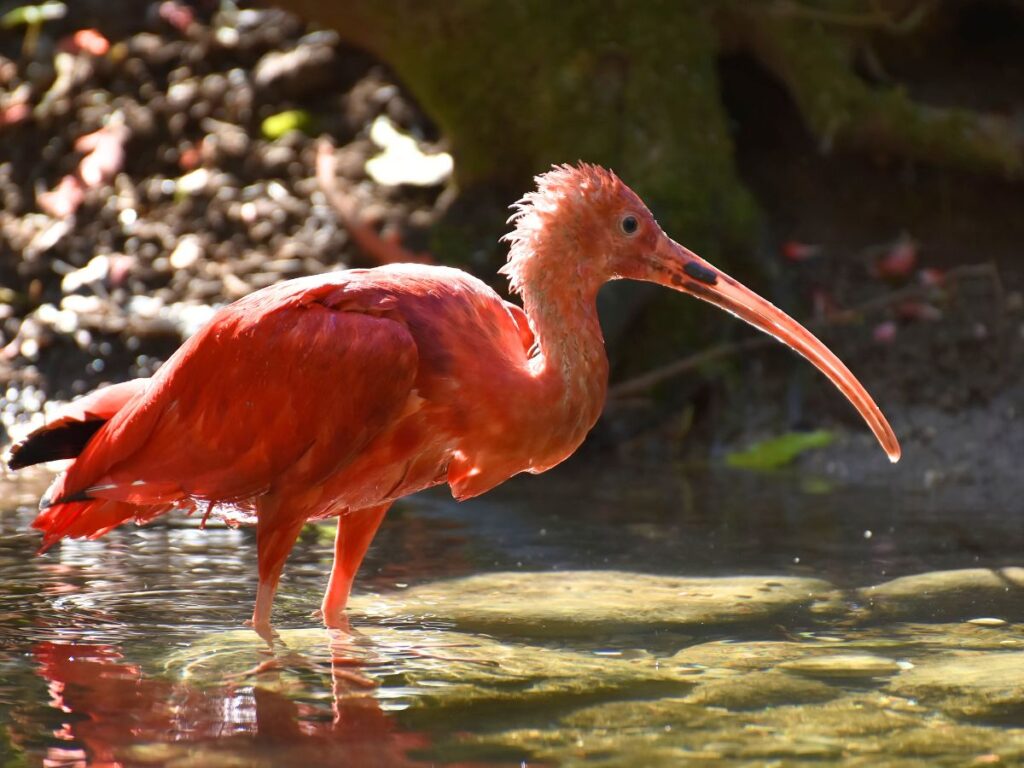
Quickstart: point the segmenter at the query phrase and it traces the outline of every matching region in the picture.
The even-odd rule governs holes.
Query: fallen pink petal
[[[80,180],[71,174],[63,177],[56,187],[52,190],[38,194],[36,200],[38,207],[44,212],[55,218],[61,219],[74,214],[83,201],[84,197],[84,191]]]
[[[121,126],[107,126],[93,133],[80,137],[75,144],[75,150],[88,152],[80,162],[78,172],[80,177],[87,188],[96,188],[109,181],[121,170],[125,159],[124,144],[127,138],[127,131]]]
[[[788,240],[781,245],[780,251],[785,260],[792,262],[802,262],[817,256],[821,253],[821,246],[816,244],[810,244],[794,240]]]
[[[22,122],[30,116],[31,112],[31,108],[29,104],[25,102],[19,102],[9,105],[0,110],[0,127],[14,125]]]
[[[876,260],[873,266],[873,274],[882,280],[901,280],[911,276],[916,266],[918,257],[917,250],[917,243],[909,238],[902,238],[889,250]]]
[[[874,342],[882,344],[888,344],[894,341],[898,332],[898,327],[895,321],[890,320],[881,322],[874,327],[872,335]]]
[[[110,42],[97,29],[82,29],[62,39],[58,45],[58,50],[70,53],[84,53],[94,56],[102,56],[109,52]]]
[[[180,32],[184,33],[190,28],[195,21],[194,11],[187,6],[172,0],[166,0],[160,4],[158,10],[159,17]]]

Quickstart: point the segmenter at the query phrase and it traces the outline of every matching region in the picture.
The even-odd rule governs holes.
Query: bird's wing
[[[39,463],[77,457],[94,434],[123,407],[146,388],[149,380],[139,378],[101,388],[64,406],[53,418],[10,449],[9,467],[14,470]]]
[[[285,474],[314,484],[346,463],[403,410],[412,392],[418,365],[417,347],[384,291],[335,282],[325,284],[297,281],[256,294],[221,311],[205,329],[190,340],[159,372],[148,389],[105,424],[69,470],[63,485],[63,499],[101,497],[137,504],[156,504],[188,497],[222,501],[244,501],[272,488]]]

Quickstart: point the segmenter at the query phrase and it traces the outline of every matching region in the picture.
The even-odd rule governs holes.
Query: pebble
[[[817,678],[874,678],[897,674],[901,669],[899,663],[895,660],[870,654],[856,653],[839,654],[808,657],[782,663],[778,668],[786,671]]]
[[[181,239],[170,256],[170,264],[174,269],[183,270],[190,268],[203,256],[203,247],[198,237],[193,235],[187,235]]]

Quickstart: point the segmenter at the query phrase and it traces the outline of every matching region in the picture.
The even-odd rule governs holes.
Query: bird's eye
[[[623,217],[620,221],[620,228],[622,232],[628,236],[635,234],[640,226],[637,217],[630,214]]]

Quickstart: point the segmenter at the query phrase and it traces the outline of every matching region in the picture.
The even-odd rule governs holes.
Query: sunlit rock
[[[927,711],[904,699],[871,692],[846,694],[832,701],[732,712],[722,708],[697,706],[691,700],[621,701],[582,708],[546,726],[522,727],[467,737],[480,748],[529,749],[532,759],[562,766],[605,765],[641,765],[653,768],[683,765],[723,766],[801,765],[810,760],[826,761],[827,765],[914,767],[980,763],[1014,764],[1024,750],[1024,729],[965,724]],[[993,761],[989,756],[997,755],[1003,762]]]
[[[872,616],[922,621],[953,619],[965,620],[986,614],[993,614],[1008,618],[1024,615],[1024,567],[1007,567],[999,569],[967,569],[931,572],[902,577],[874,586],[860,589],[857,594],[864,607]]]
[[[889,689],[898,695],[915,698],[923,704],[934,706],[953,716],[998,719],[1012,717],[1018,720],[1024,712],[1024,651],[1006,652],[961,652],[942,655],[925,660],[892,680]]]
[[[745,642],[736,642],[726,640],[702,643],[684,648],[670,658],[674,663],[704,670],[707,675],[716,670],[743,672],[762,671],[772,669],[781,664],[811,653],[835,652],[833,647],[814,643],[804,643],[793,641],[752,640]]]
[[[779,665],[780,669],[803,676],[825,679],[846,679],[886,677],[899,673],[901,668],[895,660],[870,654],[860,653],[844,653],[807,657],[785,662]]]
[[[377,686],[381,703],[392,709],[457,706],[478,702],[532,702],[539,707],[544,700],[614,694],[628,697],[639,691],[682,695],[692,686],[690,670],[641,651],[611,655],[502,642],[494,639],[439,629],[400,629],[364,626],[355,636],[334,635],[323,629],[281,630],[274,654],[256,634],[247,630],[216,633],[168,656],[163,669],[176,678],[199,684],[240,681],[285,691],[295,687],[303,673],[331,674],[333,660],[342,660],[348,681],[358,680],[360,690],[371,691]]]
[[[816,680],[776,671],[735,673],[711,679],[698,685],[692,694],[687,697],[687,701],[706,706],[721,707],[733,710],[750,710],[773,706],[810,703],[830,700],[843,694],[841,689]]]
[[[848,632],[844,640],[843,649],[883,654],[896,658],[911,658],[927,657],[937,651],[954,650],[1024,650],[1024,635],[1010,625],[988,626],[962,622],[943,623],[903,622],[884,625],[871,625]]]
[[[759,641],[745,642],[715,641],[684,648],[670,658],[670,662],[698,673],[697,686],[686,700],[731,709],[749,709],[829,700],[842,696],[845,690],[837,683],[868,680],[894,674],[900,671],[900,665],[892,659],[865,653],[836,653],[834,643],[811,640],[806,642],[784,641]]]
[[[823,580],[792,577],[754,577],[686,578],[611,571],[528,572],[494,573],[426,584],[395,594],[353,599],[352,610],[373,618],[404,617],[448,621],[462,629],[529,635],[587,635],[603,630],[619,632],[660,625],[675,625],[706,633],[727,625],[781,620],[786,617],[807,616],[813,609],[832,604],[832,586]]]

